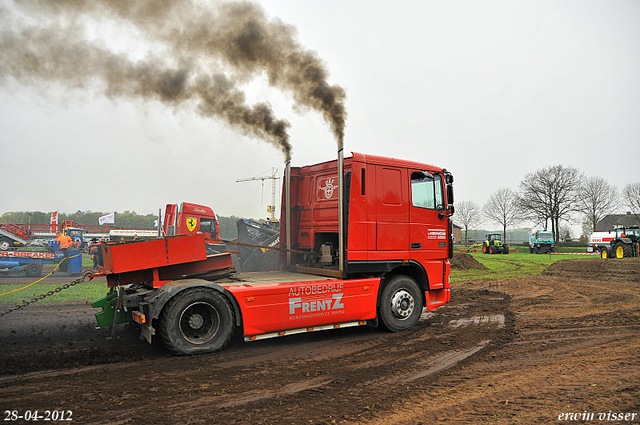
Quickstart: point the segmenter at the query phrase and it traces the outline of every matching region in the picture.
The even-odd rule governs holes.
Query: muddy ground
[[[6,410],[72,412],[73,422],[100,424],[198,424],[436,424],[445,423],[542,424],[562,422],[581,414],[580,423],[640,423],[640,263],[639,259],[609,260],[591,258],[558,261],[542,274],[521,279],[453,283],[451,303],[432,312],[425,312],[417,327],[407,333],[393,334],[366,327],[346,329],[247,343],[236,337],[222,353],[179,358],[167,354],[161,345],[139,341],[136,329],[122,329],[117,340],[108,340],[109,330],[94,330],[93,308],[86,304],[35,304],[0,318],[0,411],[6,419]]]

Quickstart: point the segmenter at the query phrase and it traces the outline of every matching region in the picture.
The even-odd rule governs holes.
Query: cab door
[[[450,241],[448,219],[445,213],[445,207],[444,184],[442,175],[438,173],[431,173],[421,170],[410,170],[410,256],[422,264],[427,272],[431,289],[441,287],[443,281],[444,261],[449,256],[448,245]]]

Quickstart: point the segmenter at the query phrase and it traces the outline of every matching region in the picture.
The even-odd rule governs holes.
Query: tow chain
[[[44,294],[42,294],[32,298],[31,300],[26,300],[18,304],[11,308],[0,313],[0,317],[10,313],[24,308],[31,304],[55,294],[85,281],[86,277],[93,273],[87,270],[88,271],[83,272],[82,276],[76,279],[71,282],[56,288]]]

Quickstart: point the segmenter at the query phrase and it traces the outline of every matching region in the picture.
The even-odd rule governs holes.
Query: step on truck
[[[453,176],[445,169],[422,163],[357,153],[344,160],[341,149],[337,160],[301,167],[286,166],[280,224],[280,247],[264,247],[277,250],[281,265],[280,271],[235,273],[229,252],[207,254],[205,234],[200,233],[119,244],[108,243],[103,246],[104,266],[96,276],[105,276],[110,292],[92,305],[103,310],[96,314],[99,326],[111,327],[114,335],[119,323],[131,322],[140,325],[141,337],[149,341],[157,335],[171,353],[180,355],[219,351],[228,343],[234,332],[242,332],[245,342],[315,331],[365,325],[381,326],[393,332],[407,331],[417,323],[424,308],[431,311],[450,300],[450,259],[452,255]]]

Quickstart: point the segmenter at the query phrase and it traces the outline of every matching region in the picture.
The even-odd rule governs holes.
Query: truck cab
[[[401,272],[411,275],[425,290],[432,289],[431,296],[444,302],[448,297],[449,258],[453,255],[452,224],[450,217],[453,213],[453,176],[445,169],[427,164],[353,152],[353,156],[344,160],[345,259],[345,276],[380,276]],[[309,253],[295,253],[291,262],[300,270],[331,275],[338,270],[339,245],[338,224],[338,166],[335,160],[309,166],[291,169],[291,225],[293,229],[292,249]],[[281,226],[281,241],[285,240],[286,224]],[[287,203],[283,193],[283,206]]]
[[[163,229],[166,236],[189,234],[203,233],[206,238],[219,239],[219,224],[216,216],[212,208],[203,205],[185,202],[178,204],[167,204],[165,210],[165,216],[163,224]]]
[[[529,253],[537,253],[541,252],[545,253],[549,253],[554,251],[554,239],[553,232],[549,231],[536,231],[529,235]]]

